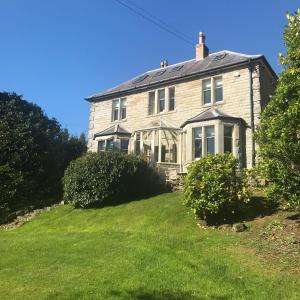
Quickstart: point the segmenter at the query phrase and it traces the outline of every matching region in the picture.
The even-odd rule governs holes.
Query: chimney
[[[160,67],[160,68],[164,68],[168,66],[168,61],[167,60],[163,60],[162,62],[161,60]]]
[[[196,44],[196,61],[198,61],[208,56],[209,50],[207,46],[205,44],[205,34],[202,32],[200,32],[199,35],[199,42],[200,43]]]

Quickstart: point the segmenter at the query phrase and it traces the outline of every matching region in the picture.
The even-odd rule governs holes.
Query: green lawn
[[[68,206],[60,206],[50,211],[46,211],[21,227],[10,231],[0,231],[0,299],[149,299],[154,300],[183,299],[300,299],[300,278],[280,271],[271,265],[267,267],[255,256],[255,252],[241,241],[241,235],[213,229],[201,229],[196,226],[194,218],[187,208],[181,205],[181,194],[166,194],[117,206],[98,209],[76,210]]]

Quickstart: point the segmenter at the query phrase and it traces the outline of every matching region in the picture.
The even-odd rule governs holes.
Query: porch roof
[[[174,126],[167,121],[160,119],[161,120],[156,120],[149,123],[146,126],[136,129],[135,132],[147,131],[156,130],[162,130],[175,131],[179,131],[182,129]]]
[[[210,108],[193,117],[185,121],[180,127],[182,128],[188,124],[191,123],[205,121],[216,119],[230,120],[234,121],[238,121],[242,120],[242,119],[238,117],[234,117],[229,115],[214,108]]]
[[[131,136],[131,133],[119,124],[115,124],[117,125],[113,125],[101,131],[94,134],[94,138],[103,136],[116,135]]]

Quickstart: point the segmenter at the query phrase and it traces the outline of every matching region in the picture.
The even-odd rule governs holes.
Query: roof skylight
[[[141,82],[150,75],[143,75],[139,77],[132,81],[133,84]]]
[[[216,55],[213,60],[215,61],[222,60],[226,55],[226,53],[221,53],[223,54]]]
[[[153,75],[153,77],[157,77],[160,76],[165,73],[166,70],[161,70],[157,72]]]
[[[170,72],[174,72],[178,71],[182,68],[183,68],[184,65],[181,65],[177,66],[173,68],[172,68]]]

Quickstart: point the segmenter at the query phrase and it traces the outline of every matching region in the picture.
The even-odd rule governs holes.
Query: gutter
[[[252,137],[252,166],[255,166],[255,160],[256,156],[255,149],[255,142],[254,137],[255,131],[254,116],[254,112],[253,93],[253,80],[252,76],[253,72],[253,66],[251,63],[251,57],[248,62],[249,62],[248,68],[249,70],[249,85],[250,93],[249,91],[250,107],[250,122]]]

